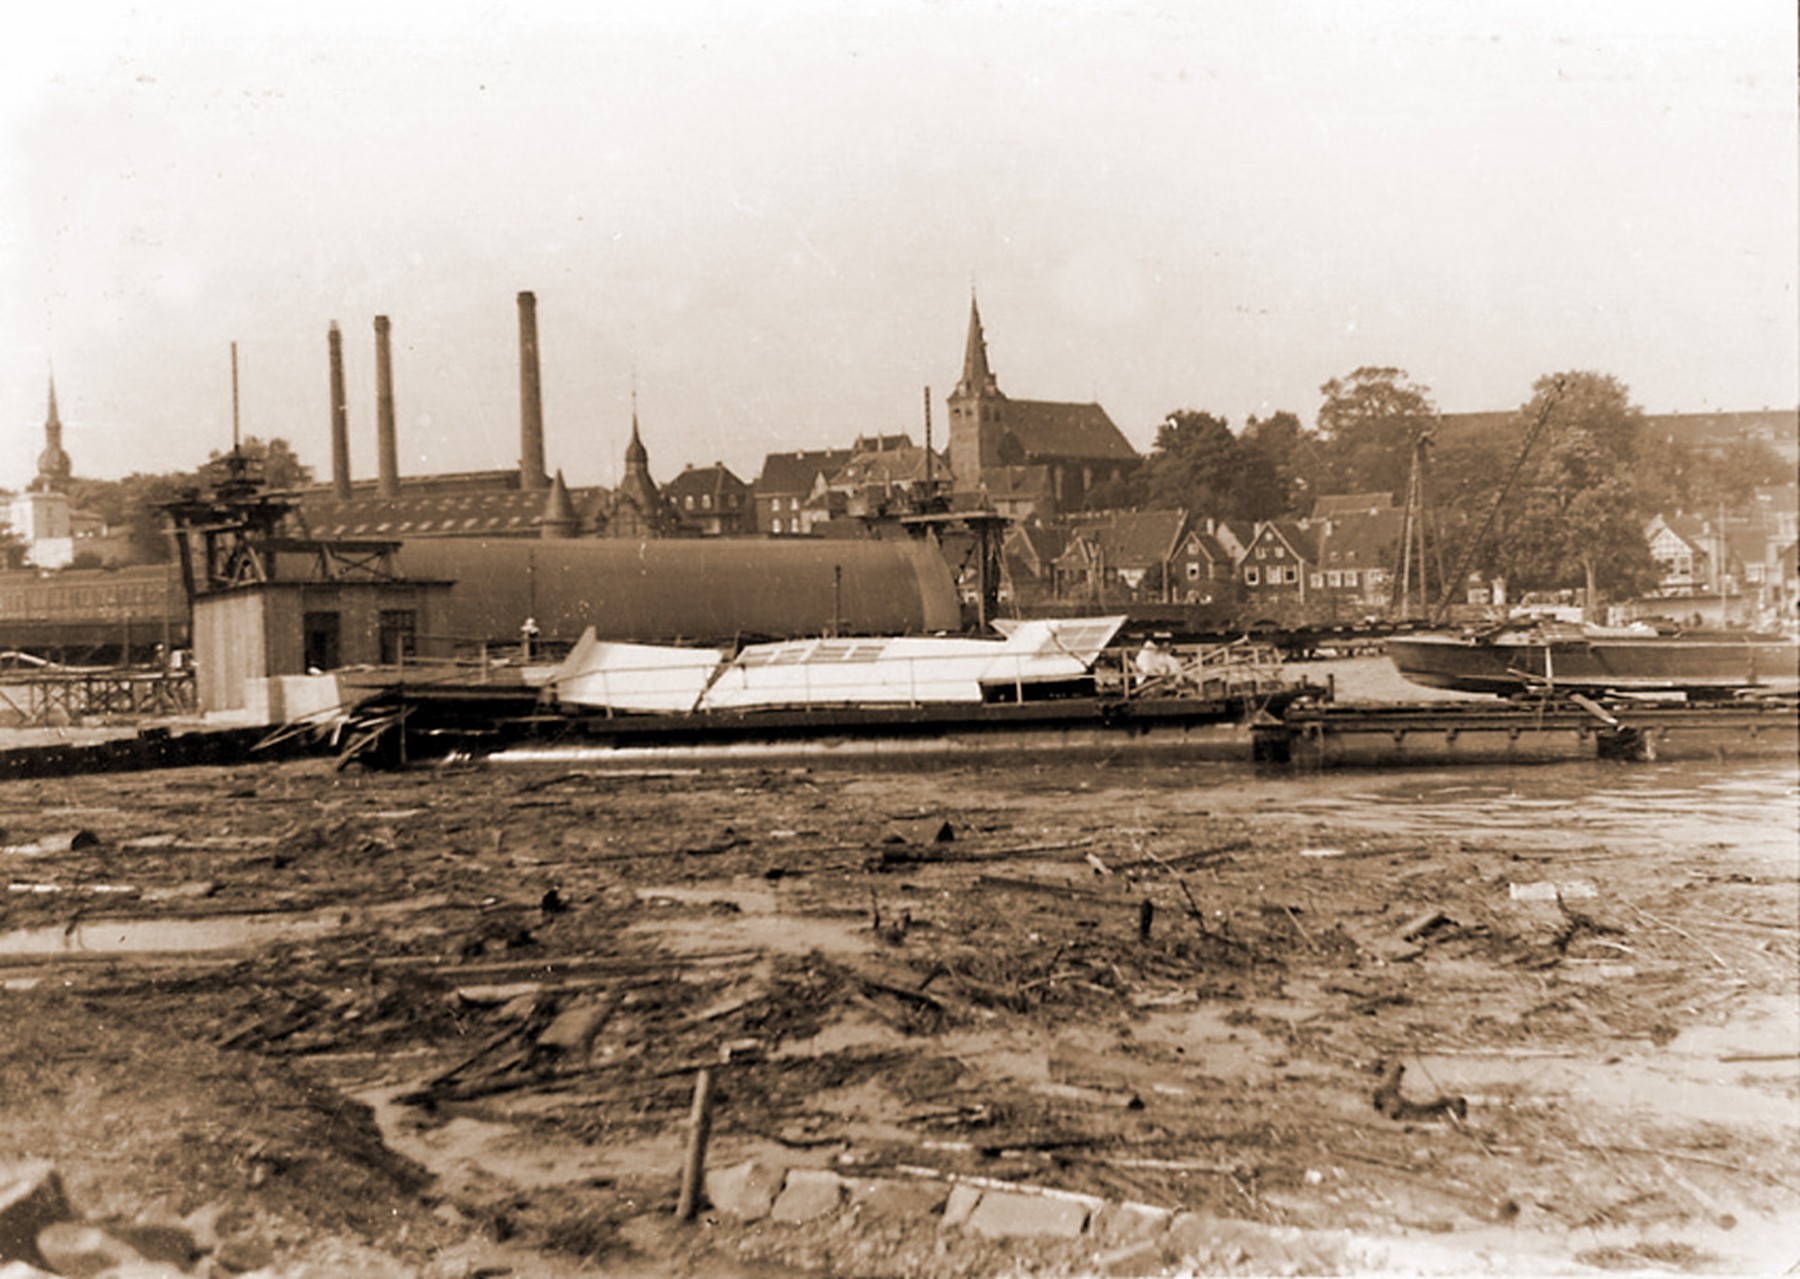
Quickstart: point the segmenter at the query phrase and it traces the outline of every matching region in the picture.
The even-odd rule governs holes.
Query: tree
[[[0,520],[0,568],[14,571],[24,569],[30,548],[29,543],[7,522]]]
[[[1242,518],[1260,520],[1307,514],[1311,504],[1320,467],[1318,444],[1294,413],[1281,410],[1262,420],[1252,414],[1247,420],[1241,440],[1244,463],[1237,515]]]
[[[300,488],[313,482],[313,469],[300,461],[289,443],[284,438],[274,437],[266,442],[253,435],[244,438],[238,450],[252,462],[269,489],[282,490]],[[227,455],[216,450],[209,456],[212,462],[219,462]]]
[[[1357,369],[1346,379],[1331,379],[1320,388],[1324,399],[1317,420],[1322,438],[1323,480],[1332,492],[1385,491],[1399,499],[1406,489],[1413,439],[1435,419],[1437,412],[1426,387],[1408,381],[1408,374],[1399,368],[1366,366]]]
[[[1521,414],[1533,422],[1544,419],[1546,428],[1502,514],[1498,544],[1500,569],[1519,590],[1585,587],[1590,610],[1596,607],[1602,593],[1635,594],[1653,583],[1657,574],[1643,532],[1649,514],[1633,468],[1643,424],[1642,410],[1630,403],[1627,389],[1612,376],[1590,372],[1572,372],[1540,378]]]
[[[1148,501],[1155,507],[1182,507],[1205,514],[1231,514],[1239,468],[1239,443],[1224,419],[1207,412],[1183,409],[1170,413],[1158,430],[1147,477]]]

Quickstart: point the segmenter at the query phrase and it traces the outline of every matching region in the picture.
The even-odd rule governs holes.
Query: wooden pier
[[[1800,741],[1800,716],[1792,699],[1718,703],[1646,702],[1575,698],[1536,702],[1444,702],[1422,705],[1372,705],[1296,702],[1280,717],[1266,717],[1253,728],[1253,750],[1257,761],[1307,768],[1420,766],[1465,763],[1536,763],[1599,758],[1642,760],[1793,755]]]

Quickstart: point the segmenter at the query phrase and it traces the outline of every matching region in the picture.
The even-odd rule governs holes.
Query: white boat
[[[594,628],[589,626],[548,681],[562,704],[631,713],[691,712],[725,661],[726,653],[717,649],[660,646],[598,641]]]
[[[558,701],[565,706],[624,712],[705,712],[824,707],[865,707],[1023,700],[1035,690],[1090,678],[1095,660],[1126,620],[1122,617],[1039,619],[1008,624],[1004,637],[994,639],[930,636],[802,639],[747,646],[730,661],[719,650],[599,643],[586,633],[552,680]]]

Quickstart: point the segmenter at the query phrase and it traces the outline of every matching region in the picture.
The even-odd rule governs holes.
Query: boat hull
[[[1388,655],[1403,678],[1424,686],[1465,692],[1504,695],[1547,686],[1583,691],[1670,692],[1725,695],[1741,691],[1788,694],[1800,691],[1800,648],[1794,641],[1748,634],[1706,636],[1506,637],[1483,640],[1450,635],[1420,635],[1391,638]]]

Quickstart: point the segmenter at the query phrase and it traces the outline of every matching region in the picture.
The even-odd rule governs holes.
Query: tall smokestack
[[[551,482],[546,472],[535,299],[533,292],[523,291],[517,295],[519,321],[521,430],[520,483],[522,489],[545,489]]]
[[[330,376],[332,477],[334,494],[341,500],[348,500],[352,495],[349,450],[348,419],[341,331],[336,322],[331,321],[328,333]]]
[[[377,315],[375,319],[378,451],[378,494],[385,498],[396,497],[399,491],[399,484],[390,341],[390,322],[387,316]]]

